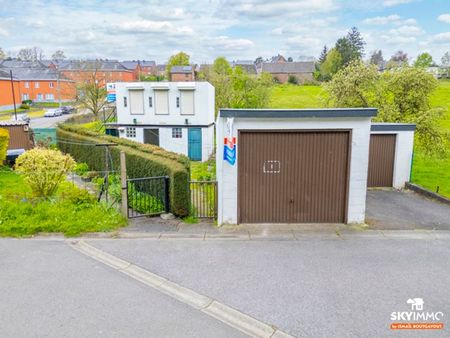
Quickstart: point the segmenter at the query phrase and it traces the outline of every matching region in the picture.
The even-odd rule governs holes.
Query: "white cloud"
[[[191,27],[174,25],[174,24],[168,21],[162,21],[140,20],[136,20],[132,21],[125,21],[113,26],[119,31],[129,33],[161,33],[169,35],[189,35],[193,33],[193,29]]]
[[[442,22],[449,23],[450,23],[450,14],[446,13],[444,14],[439,15],[437,19]]]
[[[383,2],[383,6],[387,7],[391,7],[396,6],[402,4],[407,4],[412,2],[416,0],[384,0]]]
[[[450,32],[445,32],[443,33],[439,33],[431,36],[428,40],[428,44],[450,44]]]
[[[393,15],[385,16],[380,16],[369,18],[367,18],[361,22],[365,23],[363,24],[374,25],[387,25],[391,24],[396,25],[414,25],[417,23],[415,19],[411,18],[407,19],[404,19],[400,16],[396,14],[391,14]]]

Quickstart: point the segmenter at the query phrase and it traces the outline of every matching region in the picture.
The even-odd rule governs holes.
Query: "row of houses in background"
[[[163,78],[166,74],[166,65],[158,65],[155,61],[139,60],[122,61],[114,60],[57,60],[23,61],[15,59],[7,59],[0,62],[0,110],[7,110],[12,109],[14,104],[11,83],[13,83],[15,95],[15,101],[17,105],[23,101],[30,100],[34,102],[66,102],[76,100],[77,90],[77,85],[95,79],[96,83],[102,84],[118,82],[133,82],[149,76]],[[299,83],[312,80],[314,69],[314,61],[308,61],[288,62],[283,56],[279,55],[269,60],[258,62],[244,60],[232,61],[232,67],[240,67],[250,74],[258,75],[262,72],[268,72],[280,83],[286,83],[290,76],[294,76]],[[211,67],[211,64],[202,64],[200,65],[176,66],[172,67],[169,80],[176,82],[188,82],[195,81],[198,73],[203,72]],[[12,70],[13,80],[9,78]]]

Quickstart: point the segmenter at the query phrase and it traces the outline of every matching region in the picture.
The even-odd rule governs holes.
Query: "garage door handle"
[[[290,199],[289,202],[290,203],[292,204],[294,201],[293,199]]]

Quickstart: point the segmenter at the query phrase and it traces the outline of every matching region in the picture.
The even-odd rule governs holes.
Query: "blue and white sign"
[[[236,161],[236,137],[233,137],[233,118],[228,118],[227,121],[228,136],[224,138],[224,161],[227,161],[230,165],[234,165]]]
[[[115,83],[108,83],[106,84],[107,96],[107,102],[112,103],[112,102],[116,102],[116,90]]]

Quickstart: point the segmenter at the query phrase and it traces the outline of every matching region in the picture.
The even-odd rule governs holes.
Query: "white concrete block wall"
[[[291,118],[287,119],[261,118],[235,118],[233,136],[238,136],[237,130],[254,129],[296,129],[300,130],[317,129],[344,129],[351,130],[351,155],[347,218],[349,223],[362,223],[365,219],[366,196],[367,186],[368,155],[370,138],[370,117],[356,117],[354,118]],[[237,159],[234,167],[223,160],[223,139],[226,133],[226,118],[218,118],[216,128],[217,156],[216,156],[218,187],[218,224],[237,224],[237,170],[239,158],[239,142],[237,138]]]
[[[395,155],[394,159],[393,188],[400,189],[404,188],[406,182],[410,181],[410,175],[412,162],[414,142],[414,131],[410,130],[387,130],[383,131],[372,131],[371,134],[395,134],[396,136]]]

